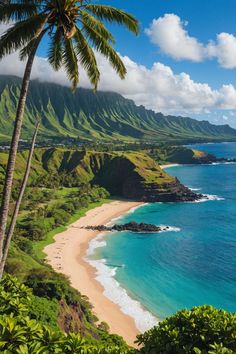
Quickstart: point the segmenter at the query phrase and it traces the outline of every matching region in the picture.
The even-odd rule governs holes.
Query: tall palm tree
[[[125,76],[126,69],[121,59],[112,46],[115,42],[114,38],[103,22],[115,22],[128,28],[132,32],[138,35],[138,22],[133,16],[123,11],[110,6],[95,4],[88,0],[17,0],[1,1],[0,6],[0,22],[10,24],[10,28],[0,37],[0,59],[16,51],[20,51],[20,58],[27,60],[20,93],[6,172],[3,190],[0,217],[0,261],[2,258],[4,241],[6,230],[16,157],[21,130],[25,106],[33,63],[37,50],[43,38],[47,35],[48,39],[48,61],[57,72],[63,66],[72,85],[74,91],[79,83],[79,64],[85,69],[92,85],[96,90],[100,76],[94,51],[99,52],[107,58],[122,80]]]
[[[9,227],[4,240],[2,255],[2,259],[0,261],[0,278],[2,276],[6,262],[12,237],[15,229],[16,223],[20,208],[23,197],[29,177],[32,158],[33,156],[36,139],[39,127],[40,121],[36,121],[36,125],[28,155],[25,171],[20,187],[18,196],[15,205],[11,219]]]

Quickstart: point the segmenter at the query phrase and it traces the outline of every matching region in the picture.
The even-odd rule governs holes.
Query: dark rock
[[[116,224],[112,226],[99,225],[97,226],[88,226],[84,228],[86,229],[91,230],[102,231],[100,232],[107,231],[126,231],[137,232],[148,233],[152,232],[154,233],[159,232],[163,230],[164,229],[159,226],[157,226],[152,224],[140,223],[134,222],[130,222],[122,225],[118,225]],[[167,229],[168,229],[168,227],[164,228]]]

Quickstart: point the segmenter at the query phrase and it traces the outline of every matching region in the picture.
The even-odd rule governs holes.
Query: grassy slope
[[[78,177],[81,183],[94,182],[111,190],[113,195],[121,193],[121,185],[128,177],[136,175],[144,183],[153,183],[164,184],[173,181],[173,177],[170,176],[165,172],[161,170],[154,160],[144,153],[140,152],[119,152],[109,153],[89,151],[83,152],[71,149],[57,148],[44,149],[38,148],[35,152],[32,162],[31,175],[31,179],[41,175],[64,173],[75,173]],[[19,179],[24,168],[27,152],[23,151],[18,154],[17,158],[15,179]],[[3,152],[0,155],[0,177],[6,165],[7,158],[7,154]]]
[[[192,164],[201,163],[201,160],[209,157],[211,156],[206,153],[198,150],[192,149],[182,146],[176,146],[166,145],[158,148],[150,149],[146,151],[157,163],[162,164],[174,163],[185,164]]]

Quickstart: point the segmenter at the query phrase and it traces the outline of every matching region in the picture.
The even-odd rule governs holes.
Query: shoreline
[[[107,298],[104,293],[105,289],[96,279],[97,271],[86,259],[90,242],[100,234],[100,231],[86,230],[80,228],[89,225],[93,226],[97,225],[110,223],[112,220],[120,217],[124,214],[144,204],[143,202],[121,201],[112,201],[114,202],[104,204],[88,211],[85,216],[68,226],[66,230],[54,236],[54,243],[47,245],[44,249],[46,256],[45,261],[52,266],[55,271],[62,273],[70,278],[71,286],[78,290],[81,294],[86,295],[93,307],[93,311],[100,321],[106,322],[109,326],[111,332],[122,336],[129,345],[134,346],[134,341],[140,332],[137,328],[134,318],[124,313],[119,306]]]
[[[181,164],[174,163],[176,164],[172,163],[174,164],[159,165],[161,169],[169,168],[174,167],[176,167],[180,165]]]

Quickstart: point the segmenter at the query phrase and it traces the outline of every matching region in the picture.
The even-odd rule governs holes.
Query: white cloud
[[[147,108],[162,112],[168,114],[179,114],[208,113],[212,110],[218,109],[231,111],[236,109],[236,88],[232,85],[223,85],[220,89],[215,90],[206,83],[200,83],[193,81],[187,73],[182,73],[178,74],[174,73],[170,67],[158,62],[154,63],[150,69],[133,61],[127,56],[122,57],[128,72],[125,80],[120,80],[107,61],[102,55],[97,54],[97,58],[101,74],[100,90],[116,91],[126,97],[134,100],[136,104],[143,105]],[[44,58],[36,57],[35,60],[32,73],[32,78],[56,83],[69,86],[70,85],[64,71],[55,72]],[[0,74],[7,74],[16,75],[22,77],[24,70],[25,63],[18,60],[17,52],[3,59],[0,63]],[[90,84],[84,71],[82,70],[80,76],[80,86],[89,88]]]
[[[217,35],[217,39],[216,42],[210,42],[208,46],[208,51],[209,57],[216,57],[220,65],[225,68],[230,69],[236,68],[236,37],[231,34],[227,33],[222,33]]]
[[[236,37],[232,34],[223,32],[217,35],[216,41],[210,40],[207,44],[203,45],[197,38],[190,36],[186,29],[187,24],[182,21],[180,17],[174,14],[166,14],[158,19],[154,19],[149,28],[145,30],[146,33],[154,44],[158,46],[163,53],[177,60],[189,60],[197,62],[200,62],[206,59],[211,59],[216,58],[221,67],[228,69],[236,68]]]
[[[196,38],[189,36],[189,35],[185,28],[188,25],[182,21],[177,15],[173,14],[165,14],[164,16],[157,19],[154,19],[152,23],[149,28],[145,30],[146,33],[150,38],[153,43],[159,46],[162,52],[174,58],[179,60],[185,59],[194,61],[198,62],[203,60],[204,56],[204,48],[202,44],[198,42]]]

